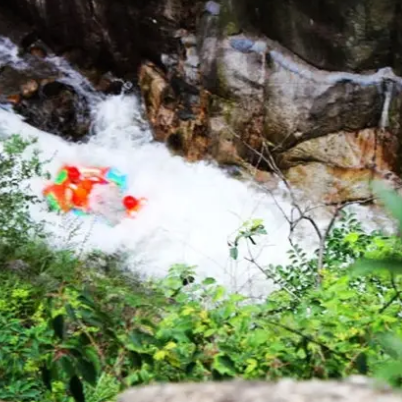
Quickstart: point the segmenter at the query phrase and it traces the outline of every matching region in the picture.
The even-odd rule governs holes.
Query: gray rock
[[[118,402],[242,402],[381,402],[402,402],[402,397],[400,393],[393,392],[385,388],[376,389],[364,378],[352,378],[347,381],[320,381],[316,380],[300,382],[289,380],[282,380],[277,383],[251,382],[244,382],[240,381],[221,383],[213,382],[193,384],[169,384],[155,385],[133,388],[125,392],[118,398]]]
[[[230,45],[235,49],[244,52],[250,51],[252,48],[254,44],[254,41],[246,38],[236,38],[230,40]]]
[[[14,104],[14,110],[26,118],[26,122],[40,129],[64,136],[76,140],[80,140],[88,133],[89,125],[89,107],[85,99],[71,86],[61,82],[62,75],[52,63],[29,55],[25,55],[16,61],[3,57],[4,66],[0,73],[0,103],[10,102]],[[2,58],[0,53],[0,63]]]
[[[391,67],[401,70],[401,53],[402,29],[398,23],[402,13],[399,0],[327,0],[313,1],[299,0],[287,1],[265,0],[223,0],[219,1],[151,0],[145,2],[105,0],[2,0],[1,6],[15,10],[28,21],[32,22],[39,34],[62,48],[75,47],[83,49],[90,57],[102,62],[116,63],[116,68],[135,71],[143,57],[155,56],[172,51],[175,45],[170,36],[176,27],[194,27],[196,10],[221,21],[221,31],[230,34],[251,30],[258,36],[266,36],[278,41],[288,49],[315,66],[329,70],[360,71],[380,68],[391,62]],[[10,17],[1,25],[12,31]]]
[[[384,94],[377,80],[360,80],[360,76],[354,80],[347,75],[343,80],[341,74],[336,75],[330,72],[319,70],[294,57],[281,55],[284,57],[272,57],[270,61],[269,78],[265,82],[265,99],[264,106],[265,136],[272,142],[286,149],[304,140],[343,130],[353,131],[369,127],[377,127],[380,122],[384,101]]]
[[[380,68],[392,62],[391,66],[401,72],[401,36],[402,29],[398,22],[401,16],[400,0],[322,0],[316,1],[296,0],[288,1],[266,0],[235,0],[239,14],[238,19],[243,30],[252,30],[260,36],[264,35],[278,41],[288,49],[310,63],[320,68],[331,70],[338,70],[354,72]]]
[[[219,15],[220,11],[220,4],[214,1],[208,1],[205,5],[205,10],[211,14],[215,16]]]

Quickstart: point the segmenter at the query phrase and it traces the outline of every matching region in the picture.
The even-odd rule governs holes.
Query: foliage
[[[34,144],[35,140],[26,141],[17,136],[12,136],[8,141],[4,142],[2,152],[0,155],[0,245],[2,254],[7,253],[8,249],[14,248],[16,244],[21,245],[25,244],[31,240],[33,236],[40,234],[39,225],[34,223],[30,217],[28,208],[30,203],[38,202],[38,199],[30,192],[30,188],[26,181],[34,175],[43,175],[42,169],[42,165],[39,160],[39,155],[36,150],[30,159],[23,158],[23,154],[29,146]]]
[[[172,267],[166,277],[156,280],[140,280],[134,274],[125,272],[124,261],[117,256],[107,257],[97,253],[78,259],[69,251],[52,251],[40,239],[43,232],[30,220],[23,191],[17,185],[4,187],[9,201],[0,212],[1,219],[6,219],[7,214],[17,214],[22,226],[2,232],[2,245],[11,245],[1,257],[0,326],[0,399],[7,401],[101,402],[112,401],[121,390],[130,386],[158,381],[166,382],[220,380],[233,378],[258,379],[297,378],[340,378],[356,373],[374,375],[399,386],[402,372],[400,319],[402,311],[399,262],[402,258],[402,246],[399,238],[375,232],[366,233],[352,215],[345,214],[326,239],[322,280],[318,288],[316,282],[318,251],[310,257],[296,244],[290,253],[291,264],[284,267],[264,266],[267,276],[282,286],[260,303],[253,302],[238,294],[230,294],[212,278],[196,281],[195,267],[178,264]],[[246,222],[230,246],[229,254],[235,259],[243,258],[239,251],[240,242],[246,242],[249,251],[259,236],[268,235],[260,220]],[[351,274],[348,265],[363,257],[368,258],[361,276],[362,263]],[[8,167],[22,163],[13,155],[13,162],[0,166],[0,182]],[[377,270],[379,263],[383,268],[396,267],[391,273],[387,269]],[[36,170],[27,170],[24,177],[29,178]],[[26,235],[28,229],[33,229],[34,237]]]
[[[80,402],[85,396],[109,398],[120,390],[130,386],[155,381],[216,380],[241,377],[247,379],[275,379],[284,376],[298,378],[338,378],[354,373],[372,374],[379,363],[388,361],[378,337],[386,328],[397,332],[401,305],[399,301],[385,308],[394,295],[390,278],[382,278],[383,283],[389,286],[380,295],[375,285],[367,281],[365,291],[357,291],[351,287],[351,280],[342,272],[325,271],[321,289],[309,289],[292,309],[288,308],[293,298],[283,290],[273,293],[264,303],[251,304],[242,296],[228,293],[211,278],[183,286],[183,266],[174,266],[167,277],[157,282],[127,285],[127,280],[116,273],[112,276],[85,269],[77,265],[68,282],[59,283],[56,290],[49,292],[46,285],[31,284],[23,279],[3,281],[0,308],[3,326],[1,344],[3,353],[0,397],[6,400],[61,400],[67,389]],[[98,394],[88,391],[97,388]],[[193,274],[187,266],[187,274]]]
[[[381,312],[382,313],[390,306],[396,303],[401,304],[402,296],[402,289],[400,285],[399,275],[402,274],[402,262],[401,243],[398,238],[394,243],[392,248],[388,249],[381,244],[383,246],[379,254],[369,253],[364,258],[352,265],[352,269],[355,274],[360,275],[380,274],[384,272],[388,273],[391,278],[391,284],[394,291],[393,297],[389,300]],[[379,337],[379,341],[383,348],[385,355],[387,356],[386,363],[379,366],[376,372],[377,377],[381,378],[396,386],[402,386],[402,336],[401,331],[395,330],[394,332],[386,331]],[[394,191],[388,188],[382,182],[375,182],[373,187],[376,194],[381,200],[387,209],[394,217],[398,223],[400,234],[402,229],[402,218],[401,197]],[[401,316],[399,312],[398,319]]]

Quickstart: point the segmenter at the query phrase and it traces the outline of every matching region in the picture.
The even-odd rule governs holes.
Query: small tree
[[[23,154],[29,146],[34,144],[37,140],[24,140],[19,135],[14,135],[2,143],[3,148],[0,157],[0,248],[2,257],[7,256],[10,251],[24,246],[34,237],[38,236],[43,237],[43,225],[35,222],[31,217],[29,212],[29,208],[32,203],[40,202],[39,198],[33,195],[28,180],[34,177],[43,175],[42,164],[39,159],[39,151],[35,150],[30,158],[24,158]]]

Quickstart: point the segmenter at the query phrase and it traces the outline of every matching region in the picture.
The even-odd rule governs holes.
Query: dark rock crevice
[[[143,60],[149,60],[162,67],[161,54],[167,54],[177,52],[178,41],[173,32],[180,28],[194,29],[196,21],[194,14],[199,6],[199,2],[186,0],[118,0],[47,0],[39,2],[35,0],[3,0],[3,6],[15,12],[31,25],[35,31],[35,37],[39,37],[49,45],[57,54],[69,53],[73,50],[81,49],[81,58],[74,59],[82,64],[90,61],[99,68],[105,71],[111,70],[119,75],[123,75],[138,71],[140,65]]]

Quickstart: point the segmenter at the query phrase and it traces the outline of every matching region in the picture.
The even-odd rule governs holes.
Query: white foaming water
[[[150,133],[137,130],[133,114],[138,108],[134,97],[114,96],[100,103],[97,108],[95,127],[103,127],[87,144],[73,144],[29,126],[17,115],[0,109],[0,129],[2,133],[17,133],[25,137],[33,136],[38,138],[37,147],[41,150],[43,159],[53,158],[46,167],[53,176],[63,163],[67,163],[79,166],[113,166],[129,175],[129,194],[148,197],[149,203],[135,220],[125,220],[112,228],[91,218],[77,218],[70,216],[61,216],[47,212],[45,205],[33,206],[32,213],[35,218],[47,220],[47,229],[55,235],[49,241],[62,248],[72,241],[87,250],[98,249],[109,254],[121,250],[129,252],[131,266],[147,274],[158,275],[165,274],[173,263],[186,263],[198,266],[199,276],[213,276],[226,285],[238,289],[246,285],[253,275],[258,274],[260,291],[268,286],[256,268],[252,268],[241,258],[239,263],[234,264],[229,255],[228,240],[233,240],[237,230],[246,219],[263,218],[269,234],[255,249],[255,254],[260,262],[282,262],[289,245],[287,238],[289,227],[272,200],[266,194],[255,191],[246,184],[228,177],[219,169],[204,163],[191,164],[178,157],[172,156],[164,145],[149,142]],[[39,197],[46,182],[36,178],[30,185]],[[70,228],[73,220],[81,225],[73,240],[68,240]],[[290,206],[282,205],[286,210]]]
[[[15,69],[23,69],[27,67],[27,64],[19,57],[18,53],[18,49],[15,45],[10,39],[0,36],[0,66],[8,64],[12,64]]]
[[[229,288],[257,296],[269,292],[271,285],[257,267],[242,257],[249,256],[246,246],[240,247],[240,259],[236,262],[229,257],[228,241],[233,240],[239,227],[248,219],[262,218],[269,235],[257,240],[258,244],[252,248],[254,258],[262,265],[284,263],[287,259],[289,226],[275,202],[265,192],[259,192],[249,184],[231,178],[218,168],[204,162],[190,164],[180,157],[172,156],[163,144],[153,143],[150,131],[143,128],[138,101],[134,96],[100,96],[91,89],[89,94],[93,117],[92,136],[88,143],[78,144],[70,143],[54,135],[36,129],[25,123],[21,117],[9,111],[0,108],[0,133],[4,135],[19,134],[24,137],[38,137],[37,147],[42,151],[42,159],[52,158],[46,168],[53,176],[62,164],[74,164],[78,166],[112,166],[129,175],[129,194],[148,197],[149,203],[135,220],[123,220],[113,228],[89,217],[80,218],[49,213],[45,204],[32,206],[32,215],[35,219],[47,221],[46,227],[52,235],[48,240],[57,247],[77,245],[77,250],[87,251],[97,249],[107,253],[125,251],[129,256],[128,264],[133,269],[149,275],[164,275],[172,264],[181,263],[196,265],[199,277],[212,276]],[[312,231],[301,226],[300,242],[311,250],[317,242],[316,235]],[[77,72],[69,72],[67,79],[82,91],[89,85]],[[34,191],[39,197],[46,182],[37,178],[30,182]],[[290,203],[278,193],[277,198],[286,214],[290,212]],[[71,230],[74,225],[80,225],[72,237]],[[69,66],[63,63],[63,70]]]

